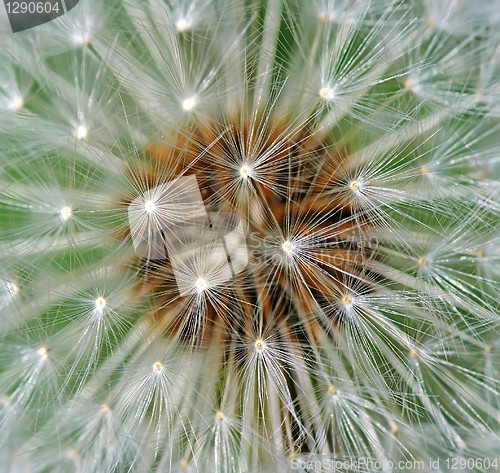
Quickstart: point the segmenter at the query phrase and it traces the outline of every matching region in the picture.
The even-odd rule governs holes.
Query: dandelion
[[[344,0],[284,1],[153,0],[82,1],[59,18],[14,35],[0,16],[0,226],[0,462],[13,472],[215,472],[360,471],[490,471],[500,468],[499,214],[500,188],[499,1],[485,0],[480,7],[464,0]]]

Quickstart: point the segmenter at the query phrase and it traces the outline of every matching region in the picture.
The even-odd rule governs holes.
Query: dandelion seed
[[[342,298],[342,301],[346,307],[351,305],[353,302],[353,301],[352,297],[348,295],[344,295]]]
[[[361,191],[360,190],[362,189],[362,185],[361,181],[357,180],[354,180],[349,183],[349,184],[351,191],[356,193]]]
[[[419,351],[416,349],[412,349],[409,354],[410,358],[415,359],[419,357]]]
[[[102,312],[106,306],[106,299],[100,296],[95,300],[95,304],[96,310]]]
[[[414,79],[410,79],[410,78],[406,80],[404,84],[405,89],[418,93],[420,90],[420,86],[418,81]]]
[[[11,296],[14,296],[19,293],[20,289],[20,287],[16,284],[12,282],[7,282],[6,285],[6,289],[7,293]]]
[[[88,134],[88,129],[86,126],[82,125],[79,125],[76,131],[76,136],[78,140],[81,140],[87,138]]]
[[[333,89],[328,87],[324,87],[319,90],[319,95],[321,99],[327,102],[328,102],[332,101],[335,97],[335,93]]]
[[[428,257],[424,256],[420,256],[422,257],[418,258],[417,262],[420,267],[423,268],[427,267],[428,263]]]
[[[245,179],[252,176],[252,169],[247,165],[243,165],[240,169],[239,171],[240,175],[243,179]]]
[[[294,249],[294,247],[293,243],[288,240],[287,240],[282,244],[282,248],[285,253],[292,253]]]
[[[154,213],[156,209],[156,204],[154,200],[147,200],[144,205],[144,208],[147,213],[150,214]]]
[[[69,459],[74,460],[78,459],[80,455],[78,451],[75,449],[70,449],[67,451],[67,455]]]
[[[320,22],[325,23],[328,21],[329,17],[328,13],[324,11],[321,11],[318,16]]]
[[[62,207],[59,212],[62,220],[65,221],[69,220],[72,217],[73,213],[72,208],[68,206],[64,206],[66,207]]]
[[[24,99],[21,97],[19,96],[15,98],[14,99],[11,106],[12,110],[18,111],[22,109],[24,106]]]
[[[198,292],[199,293],[203,292],[204,291],[208,288],[208,283],[205,278],[198,278],[196,281],[195,285]]]
[[[91,37],[90,33],[84,33],[80,36],[77,36],[76,38],[76,42],[79,43],[80,43],[85,46],[89,46],[91,42]]]
[[[44,360],[48,358],[48,351],[46,347],[42,347],[38,349],[38,354],[40,358],[40,359]]]
[[[438,25],[438,23],[434,17],[429,17],[426,22],[426,26],[430,29],[435,29]]]
[[[458,452],[463,452],[467,449],[467,445],[459,435],[455,435],[455,437],[454,439],[457,446]]]
[[[177,31],[182,32],[182,33],[187,31],[191,28],[192,24],[188,19],[184,18],[179,18],[176,22],[175,24]]]
[[[266,347],[266,343],[261,339],[259,339],[255,341],[255,347],[257,351],[261,351],[265,349]]]
[[[400,431],[400,425],[399,425],[395,422],[391,420],[389,424],[390,424],[391,433],[394,435],[398,434]]]
[[[183,100],[182,105],[182,109],[187,112],[189,112],[193,111],[197,104],[197,100],[196,96],[192,96]]]

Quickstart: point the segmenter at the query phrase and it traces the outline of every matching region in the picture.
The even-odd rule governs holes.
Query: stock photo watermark
[[[79,2],[79,0],[51,0],[19,1],[3,0],[10,25],[14,34],[43,24],[53,20],[63,15],[74,8]]]
[[[192,175],[182,177],[147,190],[128,205],[128,222],[135,252],[138,256],[147,260],[169,260],[181,295],[203,290],[226,283],[247,267],[250,261],[262,264],[280,265],[296,257],[314,258],[315,252],[321,252],[329,249],[342,247],[344,251],[329,256],[329,264],[342,266],[346,252],[349,248],[349,242],[341,237],[330,239],[310,235],[296,240],[280,239],[276,236],[262,236],[245,230],[242,222],[234,215],[228,212],[216,211],[208,211],[203,200],[196,177]],[[349,258],[351,262],[364,257],[358,248],[352,248]]]
[[[306,458],[295,458],[290,461],[290,469],[301,472],[333,472],[337,473],[352,472],[356,472],[371,473],[375,472],[420,471],[424,472],[441,471],[458,472],[479,470],[485,472],[491,471],[492,472],[500,471],[500,457],[495,457],[491,458],[487,457],[451,457],[418,459],[411,459],[395,461],[390,460],[361,457],[354,459],[338,459],[326,457],[322,457]]]
[[[137,255],[144,258],[158,260],[169,259],[181,295],[185,295],[196,290],[200,292],[210,287],[220,285],[232,279],[235,275],[244,270],[248,263],[248,254],[242,222],[230,213],[224,212],[208,212],[206,208],[195,176],[186,176],[148,190],[145,194],[134,199],[129,206],[128,214],[132,240]]]

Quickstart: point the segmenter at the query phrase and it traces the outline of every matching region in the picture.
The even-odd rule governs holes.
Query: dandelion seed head
[[[78,7],[87,22],[78,24],[77,10],[54,23],[8,38],[9,55],[0,53],[0,107],[8,109],[0,119],[2,190],[0,209],[2,272],[0,282],[1,392],[10,395],[0,402],[0,450],[27,458],[30,471],[62,471],[70,457],[81,471],[261,471],[283,471],[282,461],[329,455],[349,460],[367,456],[392,460],[446,456],[485,448],[485,459],[497,450],[482,445],[500,430],[495,400],[499,393],[494,334],[498,332],[497,289],[498,199],[496,181],[499,120],[498,19],[485,19],[498,5],[491,0],[480,15],[465,0],[381,1],[326,0],[261,2],[197,0],[99,2],[90,0]]]

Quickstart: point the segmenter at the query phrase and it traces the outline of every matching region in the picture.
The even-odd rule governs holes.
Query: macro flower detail
[[[13,33],[3,11],[0,23],[0,239],[0,472],[122,472],[261,473],[303,471],[391,472],[396,471],[500,471],[500,351],[499,332],[500,232],[499,47],[500,2],[485,0],[480,8],[465,0],[111,0],[80,0],[71,10],[39,26]]]

